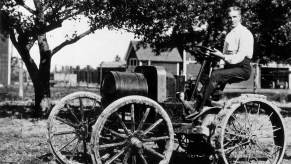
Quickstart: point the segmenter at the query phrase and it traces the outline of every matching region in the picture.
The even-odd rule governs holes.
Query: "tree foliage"
[[[179,51],[190,49],[194,45],[201,44],[206,46],[210,46],[222,49],[225,36],[229,30],[226,11],[228,7],[235,5],[242,7],[243,15],[243,24],[248,27],[253,34],[255,39],[255,51],[253,61],[267,62],[271,60],[278,61],[282,61],[290,57],[290,49],[291,35],[290,31],[291,25],[290,21],[291,15],[291,1],[287,0],[194,0],[164,0],[160,1],[135,0],[131,1],[122,1],[113,4],[117,6],[105,11],[114,15],[118,15],[122,14],[122,25],[127,29],[142,37],[146,43],[151,43],[154,49],[158,52],[165,50],[169,48],[178,47]]]
[[[113,10],[112,7],[111,2],[104,0],[105,1],[93,0],[57,0],[59,1],[51,0],[0,0],[1,13],[0,22],[1,26],[0,29],[2,34],[9,36],[15,48],[16,48],[25,64],[33,83],[35,91],[35,97],[37,113],[40,113],[40,109],[45,110],[49,108],[50,89],[49,80],[50,76],[51,58],[64,47],[76,42],[85,36],[95,31],[95,30],[104,28],[105,26],[109,28],[121,28],[118,20],[119,16],[114,16],[109,12],[105,12],[105,10]],[[78,22],[82,19],[86,19],[89,25],[88,30],[81,33],[76,32],[68,37],[64,38],[63,42],[55,47],[51,47],[47,39],[47,35],[49,32],[62,27],[64,21],[71,20]],[[38,45],[40,59],[38,67],[32,56],[30,51],[34,45]],[[119,0],[113,3],[121,2]]]

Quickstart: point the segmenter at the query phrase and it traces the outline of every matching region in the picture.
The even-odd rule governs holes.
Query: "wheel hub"
[[[257,136],[254,135],[250,137],[250,143],[252,144],[256,144],[258,139]]]
[[[87,138],[88,136],[88,127],[85,123],[81,123],[76,130],[77,133],[80,138]]]
[[[136,137],[132,137],[130,140],[130,145],[134,148],[141,149],[143,147],[143,143],[137,138]]]

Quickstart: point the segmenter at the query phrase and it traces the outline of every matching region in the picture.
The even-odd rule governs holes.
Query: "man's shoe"
[[[196,115],[200,113],[196,110],[198,102],[196,101],[189,101],[181,100],[180,98],[180,100],[182,103],[185,109],[186,114],[185,112],[186,115],[188,116],[186,116],[187,118],[190,114],[191,118],[193,115]]]
[[[191,113],[195,111],[196,103],[192,101],[189,101],[181,100],[182,103],[185,108]]]

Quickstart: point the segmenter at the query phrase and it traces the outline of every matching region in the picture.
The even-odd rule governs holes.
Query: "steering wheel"
[[[193,46],[200,49],[203,49],[204,51],[217,52],[215,50],[204,46],[195,45],[197,46]]]

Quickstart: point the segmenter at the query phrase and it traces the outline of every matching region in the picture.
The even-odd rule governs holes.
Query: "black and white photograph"
[[[0,164],[291,164],[291,0],[286,0],[0,0]]]

